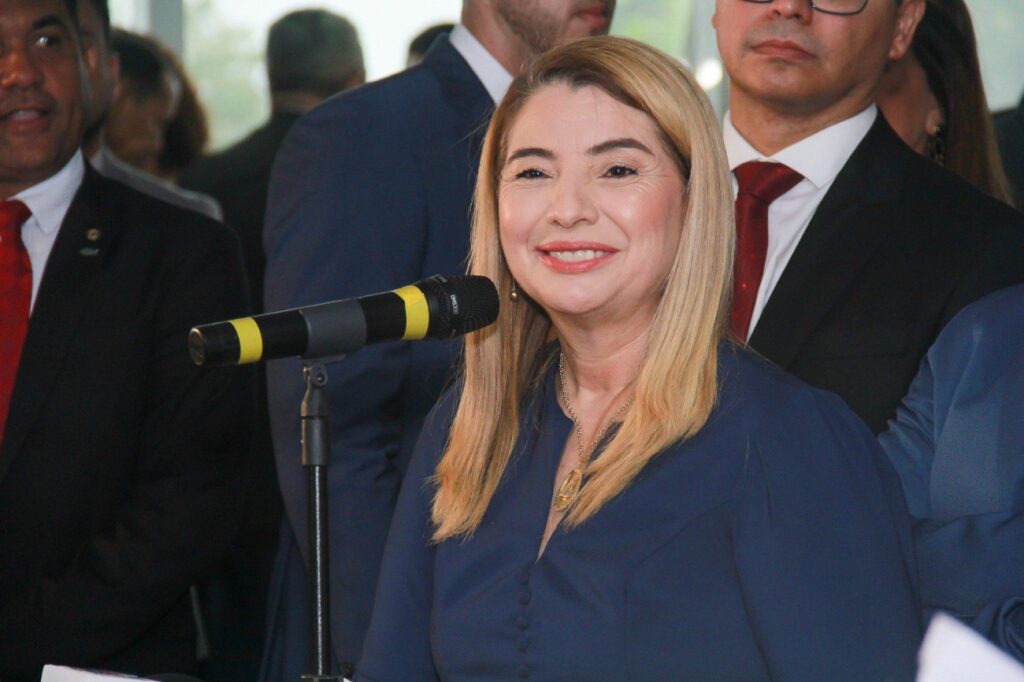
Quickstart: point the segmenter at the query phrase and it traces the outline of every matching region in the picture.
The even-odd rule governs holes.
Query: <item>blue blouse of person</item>
[[[573,425],[557,403],[555,361],[524,407],[521,435],[509,467],[478,529],[470,538],[431,542],[432,474],[443,451],[457,400],[454,390],[441,399],[423,430],[402,490],[386,548],[371,625],[355,679],[364,682],[535,680],[848,681],[911,680],[921,631],[912,578],[910,528],[898,481],[873,435],[836,396],[811,388],[741,350],[721,347],[719,401],[700,433],[661,452],[628,488],[578,528],[558,527],[540,558],[537,554],[550,509],[557,465]]]
[[[926,616],[941,609],[970,624],[1019,660],[1024,661],[1024,285],[994,293],[961,311],[941,333],[925,358],[898,415],[879,439],[900,476],[912,517],[922,602]]]

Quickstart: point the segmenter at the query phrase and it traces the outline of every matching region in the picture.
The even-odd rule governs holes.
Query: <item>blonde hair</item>
[[[671,444],[694,435],[705,425],[717,398],[718,345],[723,337],[731,284],[734,235],[733,202],[727,162],[715,113],[699,85],[680,63],[655,49],[625,38],[599,37],[573,42],[545,53],[515,80],[494,114],[485,140],[475,193],[469,271],[492,278],[503,301],[508,301],[513,281],[501,249],[498,228],[498,183],[507,154],[507,136],[525,102],[545,85],[593,86],[652,118],[688,186],[687,208],[679,244],[651,330],[648,348],[636,381],[634,402],[601,456],[588,466],[586,483],[565,521],[571,526],[584,522],[629,485],[648,462]],[[433,479],[436,486],[432,515],[435,541],[471,535],[479,525],[509,463],[519,435],[521,406],[538,382],[546,366],[544,348],[552,325],[537,304],[525,299],[505,307],[497,323],[466,338],[462,390],[445,451]]]

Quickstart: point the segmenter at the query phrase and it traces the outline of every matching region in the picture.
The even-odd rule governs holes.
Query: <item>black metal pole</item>
[[[326,391],[327,375],[323,365],[314,364],[304,367],[306,391],[301,407],[302,461],[308,472],[308,539],[310,550],[310,605],[313,640],[311,651],[312,673],[301,676],[302,682],[342,682],[342,676],[330,674],[330,639],[327,498],[327,468],[330,458],[329,413]]]

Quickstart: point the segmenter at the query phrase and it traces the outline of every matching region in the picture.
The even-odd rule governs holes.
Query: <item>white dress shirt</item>
[[[781,163],[800,173],[805,178],[770,205],[768,216],[768,245],[765,266],[752,315],[748,335],[753,333],[760,316],[783,272],[819,205],[839,173],[872,126],[877,116],[877,109],[873,104],[859,114],[822,130],[770,156],[762,155],[736,130],[728,113],[723,124],[723,133],[730,169],[734,170],[745,162],[764,161]],[[734,198],[739,189],[734,174],[732,180]]]
[[[471,69],[482,83],[494,102],[499,102],[504,96],[513,79],[512,75],[500,64],[465,26],[460,23],[455,26],[449,36],[450,43],[468,63]]]
[[[46,264],[58,235],[59,229],[84,178],[85,168],[82,151],[77,151],[68,163],[55,175],[11,197],[24,203],[32,213],[21,229],[21,235],[32,266],[32,288],[31,307],[34,305]]]

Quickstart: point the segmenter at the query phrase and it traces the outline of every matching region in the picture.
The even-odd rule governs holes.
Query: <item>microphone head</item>
[[[487,277],[475,275],[435,275],[417,285],[425,295],[430,309],[430,319],[427,336],[433,338],[448,338],[468,333],[485,327],[496,321],[500,307],[498,294],[495,286]]]

